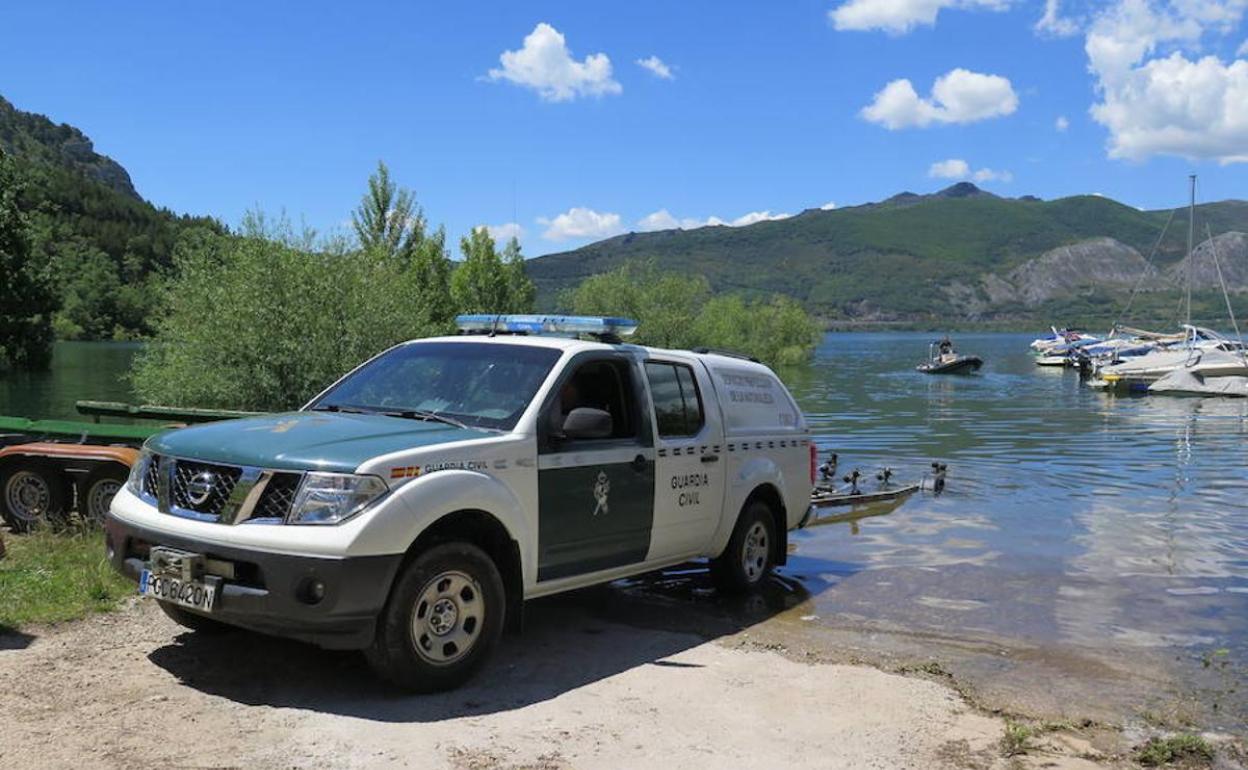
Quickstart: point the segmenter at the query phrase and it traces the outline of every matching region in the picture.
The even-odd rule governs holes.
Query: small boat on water
[[[930,374],[970,374],[978,371],[984,363],[980,357],[971,355],[962,355],[956,352],[950,339],[946,337],[939,341],[932,343],[929,347],[929,359],[915,367],[918,371]]]

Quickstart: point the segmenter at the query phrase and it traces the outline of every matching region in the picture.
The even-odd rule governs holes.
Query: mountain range
[[[1144,211],[1101,196],[1081,195],[1046,201],[1032,196],[1002,198],[965,181],[931,194],[901,193],[881,202],[829,210],[811,209],[786,219],[766,221],[742,227],[720,226],[623,234],[573,250],[531,259],[527,267],[539,290],[539,304],[558,304],[558,294],[589,275],[611,270],[631,260],[651,260],[663,270],[706,276],[714,290],[791,295],[832,323],[888,322],[919,325],[959,322],[987,323],[1097,321],[1112,316],[1138,284],[1136,303],[1144,321],[1164,322],[1186,282],[1187,209]],[[1211,242],[1198,235],[1191,269],[1197,309],[1216,304],[1206,295],[1220,286],[1211,256],[1216,253],[1230,289],[1240,293],[1248,288],[1248,201],[1229,200],[1199,205],[1195,213],[1196,229],[1217,234]]]
[[[714,290],[757,296],[787,293],[833,325],[886,324],[912,325],[1092,323],[1117,317],[1130,296],[1135,323],[1171,322],[1190,273],[1195,317],[1225,318],[1219,287],[1223,279],[1248,313],[1248,200],[1206,202],[1196,209],[1197,247],[1187,261],[1187,209],[1144,211],[1101,196],[1083,195],[1044,201],[1031,195],[1008,199],[962,181],[930,195],[904,192],[880,202],[828,210],[814,208],[788,218],[735,227],[726,225],[623,234],[575,249],[528,260],[527,269],[538,288],[538,308],[559,309],[562,293],[587,277],[639,260],[653,261],[662,270],[706,277]],[[21,201],[38,224],[40,248],[60,276],[64,300],[57,317],[60,336],[92,338],[137,336],[147,332],[153,294],[143,288],[149,278],[168,266],[174,242],[186,228],[224,229],[215,219],[175,215],[142,199],[122,164],[98,153],[82,130],[18,109],[0,96],[0,150],[16,158],[27,181]],[[1177,194],[1187,180],[1176,180]]]

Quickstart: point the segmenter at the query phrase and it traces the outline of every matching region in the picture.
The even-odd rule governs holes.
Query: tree
[[[223,236],[204,230],[187,230],[174,249],[174,267],[165,296],[165,306],[157,315],[155,337],[138,356],[131,377],[138,395],[148,403],[263,410],[296,408],[358,363],[398,342],[445,331],[445,326],[431,327],[426,307],[411,299],[419,281],[416,263],[377,259],[373,253],[350,248],[342,241],[317,242],[311,232],[295,232],[284,218],[271,223],[259,215],[248,215],[238,236]]]
[[[639,342],[660,347],[692,347],[695,341],[691,324],[710,295],[710,287],[705,277],[700,275],[688,276],[660,271],[652,262],[630,262],[611,272],[594,275],[584,280],[565,301],[573,313],[592,315],[617,315],[644,321],[636,336]]]
[[[524,259],[518,239],[514,235],[508,242],[501,257],[508,287],[508,306],[505,312],[518,313],[533,313],[536,294],[536,288],[526,271]]]
[[[11,158],[0,150],[0,364],[26,369],[46,367],[51,358],[52,330],[52,315],[58,305],[48,263],[37,259],[27,218],[19,208],[18,199],[25,189]]]
[[[409,298],[422,313],[428,328],[449,331],[456,311],[451,291],[452,264],[445,246],[446,237],[444,228],[440,227],[415,249],[407,275],[409,279]]]
[[[460,248],[463,259],[455,269],[451,277],[451,291],[457,310],[466,313],[499,313],[509,311],[508,279],[500,256],[496,250],[494,241],[485,227],[477,227],[461,239]]]
[[[634,340],[642,344],[685,349],[704,346],[739,352],[754,356],[774,367],[798,365],[809,361],[821,335],[820,324],[791,298],[777,295],[767,300],[753,300],[734,294],[713,296],[708,282],[702,275],[688,276],[659,270],[652,262],[638,263],[628,263],[614,271],[591,276],[564,297],[563,303],[573,313],[593,315],[619,315],[637,320],[640,324]]]
[[[388,169],[384,162],[379,161],[377,169],[368,181],[368,190],[352,215],[352,224],[360,244],[364,250],[389,258],[411,259],[426,239],[426,221],[421,208],[416,204],[414,194],[408,189],[399,187],[391,180]]]

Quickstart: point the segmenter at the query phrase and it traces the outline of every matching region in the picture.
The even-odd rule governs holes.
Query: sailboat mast
[[[1187,271],[1186,302],[1187,309],[1186,316],[1187,325],[1191,325],[1191,294],[1193,274],[1194,224],[1195,194],[1196,186],[1196,174],[1189,175],[1190,185],[1189,216],[1189,227],[1187,245]]]

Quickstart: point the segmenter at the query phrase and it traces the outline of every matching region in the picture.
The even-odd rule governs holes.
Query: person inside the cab
[[[951,360],[956,357],[951,339],[946,335],[939,343],[939,352],[941,360],[946,362]]]

